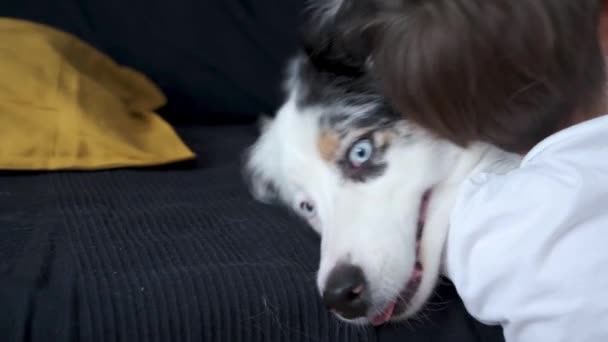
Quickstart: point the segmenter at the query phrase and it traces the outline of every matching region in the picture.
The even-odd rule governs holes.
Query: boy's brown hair
[[[602,0],[377,0],[392,8],[379,12],[373,22],[375,43],[374,64],[395,107],[414,121],[442,137],[464,146],[474,141],[486,141],[513,152],[526,151],[543,139],[562,128],[576,112],[588,110],[597,105],[604,89],[604,63],[598,32]]]

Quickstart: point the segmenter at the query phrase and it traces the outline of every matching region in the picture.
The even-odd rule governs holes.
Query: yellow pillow
[[[154,112],[166,102],[165,98],[161,91],[144,76],[135,71],[118,65],[109,58],[75,37],[46,26],[14,19],[0,18],[0,169],[11,170],[26,170],[95,169],[159,165],[193,158],[194,154],[180,139],[170,125]]]

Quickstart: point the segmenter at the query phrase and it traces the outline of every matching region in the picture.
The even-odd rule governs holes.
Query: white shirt
[[[608,342],[608,115],[567,128],[549,137],[533,148],[513,171],[501,175],[487,170],[476,174],[462,185],[452,214],[446,248],[446,272],[455,285],[469,312],[483,323],[503,325],[506,342]]]

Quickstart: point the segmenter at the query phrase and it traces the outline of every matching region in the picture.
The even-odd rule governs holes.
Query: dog
[[[428,300],[440,278],[443,253],[449,222],[449,217],[459,185],[474,171],[505,159],[506,153],[486,144],[481,143],[464,148],[439,139],[407,120],[407,116],[396,112],[384,96],[373,73],[373,64],[365,40],[350,35],[349,26],[354,20],[365,24],[366,15],[379,8],[376,1],[331,0],[324,2],[304,32],[303,49],[290,60],[284,87],[286,99],[273,118],[266,118],[261,125],[261,135],[247,152],[244,170],[251,191],[257,200],[267,203],[280,202],[305,220],[321,237],[321,257],[317,277],[317,285],[324,304],[341,319],[351,323],[377,325],[409,318],[419,312]]]

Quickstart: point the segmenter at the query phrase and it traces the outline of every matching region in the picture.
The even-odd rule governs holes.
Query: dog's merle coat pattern
[[[350,322],[363,324],[373,322],[391,306],[395,311],[385,319],[397,320],[409,317],[420,310],[434,289],[439,277],[443,246],[447,232],[449,213],[457,186],[486,153],[486,146],[479,146],[466,150],[436,138],[408,121],[406,117],[392,109],[373,75],[373,64],[367,52],[367,38],[349,29],[349,20],[364,20],[373,4],[401,2],[389,0],[336,1],[328,9],[334,17],[324,19],[318,27],[312,25],[304,36],[303,50],[291,61],[285,86],[286,99],[274,118],[265,123],[261,136],[251,148],[246,161],[246,175],[255,198],[267,202],[279,202],[299,214],[321,237],[321,259],[317,276],[318,290],[323,293],[330,275],[338,265],[348,263],[362,269],[366,279],[366,296],[369,306],[365,315]],[[373,144],[372,153],[359,164],[350,158],[352,150],[362,139]],[[422,203],[428,203],[430,215],[421,214]],[[430,191],[433,195],[428,202],[424,200]],[[420,222],[424,222],[424,230],[419,229]],[[412,292],[411,283],[417,284]]]
[[[344,15],[342,9],[332,21],[320,27],[309,26],[302,33],[303,49],[291,60],[290,69],[291,78],[287,85],[287,89],[298,88],[296,106],[303,108],[318,106],[329,108],[319,119],[319,128],[338,136],[340,141],[347,142],[351,145],[362,139],[368,138],[375,143],[374,135],[385,130],[393,130],[394,134],[404,134],[406,130],[394,130],[400,123],[405,124],[403,116],[396,112],[381,93],[380,85],[370,71],[370,61],[365,39],[353,39],[341,19]],[[339,157],[337,162],[345,179],[357,182],[363,182],[382,175],[387,165],[382,156],[387,146],[374,144],[374,153],[371,160],[357,168],[350,167],[346,153]],[[359,136],[347,138],[350,132],[362,132]],[[339,6],[342,1],[335,1],[334,5]]]
[[[368,111],[373,118],[364,115],[355,124],[360,128],[377,123],[379,119],[388,119],[394,121],[403,119],[388,103],[385,97],[381,94],[380,83],[371,71],[370,47],[371,37],[367,37],[364,33],[353,29],[354,23],[359,17],[364,18],[361,14],[377,10],[374,1],[351,1],[333,0],[331,5],[340,9],[325,10],[333,14],[332,18],[325,21],[323,25],[319,25],[318,18],[312,18],[305,26],[301,33],[302,51],[291,61],[291,80],[299,90],[298,105],[302,107],[307,106],[334,104],[349,107],[373,107],[373,111]],[[329,120],[352,119],[352,113],[332,113]]]
[[[362,132],[357,136],[349,140],[351,145],[362,139],[369,138],[374,144],[374,153],[372,159],[360,167],[354,168],[349,165],[347,153],[342,155],[337,161],[346,180],[361,182],[380,176],[386,167],[383,157],[385,146],[376,144],[375,133],[391,130],[396,134],[400,133],[395,129],[400,121],[403,125],[406,121],[390,106],[380,92],[363,59],[359,59],[360,64],[355,64],[356,59],[332,54],[331,48],[321,51],[310,51],[298,55],[292,62],[291,68],[295,76],[293,85],[298,88],[297,106],[302,107],[322,106],[329,109],[319,119],[319,127],[338,136],[340,141],[349,142],[347,135],[352,132]]]

